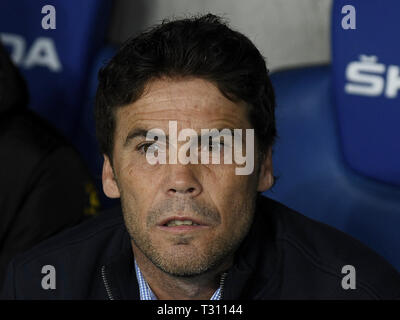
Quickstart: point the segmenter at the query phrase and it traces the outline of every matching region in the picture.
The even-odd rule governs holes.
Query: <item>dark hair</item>
[[[201,16],[171,21],[165,20],[160,24],[126,41],[108,64],[99,71],[99,82],[96,95],[95,110],[96,130],[101,152],[109,156],[111,162],[115,127],[114,109],[138,100],[143,93],[144,87],[150,80],[165,77],[197,77],[210,81],[216,85],[224,96],[233,101],[245,101],[249,106],[249,120],[255,130],[256,137],[260,143],[262,155],[273,145],[276,135],[275,114],[275,98],[273,88],[269,78],[264,59],[258,50],[246,36],[229,28],[222,18],[211,14]]]

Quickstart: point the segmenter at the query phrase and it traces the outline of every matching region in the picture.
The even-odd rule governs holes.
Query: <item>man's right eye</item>
[[[154,142],[150,143],[144,143],[138,146],[137,149],[140,153],[145,154],[149,151],[154,153],[154,152],[158,151],[158,145]]]

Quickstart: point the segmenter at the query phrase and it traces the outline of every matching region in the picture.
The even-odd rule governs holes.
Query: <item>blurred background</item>
[[[133,1],[125,0],[115,0],[107,37],[110,42],[117,44],[125,40],[130,36],[139,32],[143,29],[170,17],[181,17],[195,13],[205,13],[209,12],[223,16],[229,20],[232,27],[249,37],[267,59],[269,69],[274,70],[286,67],[307,64],[328,62],[330,58],[330,20],[332,0],[250,0],[246,1],[228,0],[204,0],[196,1],[174,0],[137,0]]]
[[[177,18],[209,12],[223,16],[230,22],[230,26],[248,36],[265,56],[277,97],[276,114],[279,138],[274,149],[274,169],[278,179],[274,188],[265,194],[314,219],[331,225],[355,237],[379,253],[400,270],[400,106],[398,92],[400,88],[400,45],[395,36],[400,27],[396,14],[400,9],[400,2],[396,0],[375,1],[309,0],[96,0],[17,0],[3,0],[0,4],[0,39],[27,81],[31,99],[29,107],[55,126],[79,152],[93,177],[97,188],[101,190],[101,174],[102,158],[97,149],[92,112],[98,71],[112,56],[122,42],[165,18]],[[44,5],[52,5],[56,11],[56,28],[43,29],[42,19],[51,13],[51,8],[42,12]],[[113,205],[100,191],[100,200],[104,208]]]

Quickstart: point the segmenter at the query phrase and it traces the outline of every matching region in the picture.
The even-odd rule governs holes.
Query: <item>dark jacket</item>
[[[391,299],[400,297],[400,276],[386,261],[356,240],[333,228],[314,221],[268,198],[259,197],[256,214],[250,231],[236,253],[234,264],[229,270],[222,291],[223,299]],[[2,298],[11,299],[139,299],[139,291],[133,264],[133,256],[129,236],[125,227],[120,209],[115,209],[46,241],[27,253],[19,256],[10,264]],[[54,266],[56,273],[56,289],[44,290],[41,285],[42,278],[47,274],[40,273],[44,265]],[[340,273],[344,265],[353,265],[356,271],[356,289],[343,289],[341,283],[346,274]]]
[[[0,199],[0,288],[5,274],[6,266],[15,254],[28,250],[38,243],[68,227],[74,226],[87,216],[97,211],[96,192],[88,171],[77,153],[65,139],[51,126],[32,111],[27,108],[28,102],[28,92],[24,80],[9,58],[5,50],[0,46]]]

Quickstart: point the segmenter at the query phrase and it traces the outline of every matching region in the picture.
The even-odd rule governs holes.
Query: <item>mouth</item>
[[[157,225],[158,228],[164,231],[182,233],[182,232],[197,231],[209,227],[209,225],[197,219],[192,218],[190,217],[180,216],[176,216],[174,217],[170,217],[163,220],[158,224]]]

